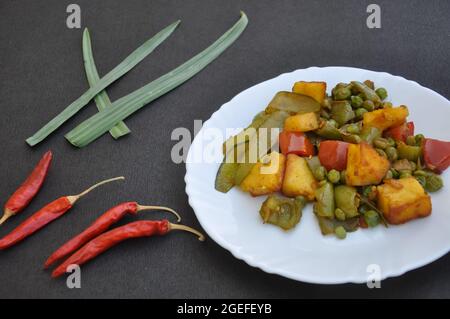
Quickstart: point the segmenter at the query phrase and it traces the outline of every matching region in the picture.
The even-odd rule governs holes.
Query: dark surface
[[[83,229],[108,207],[125,200],[136,200],[144,204],[167,204],[182,213],[186,224],[199,227],[184,190],[185,166],[173,164],[170,158],[172,129],[178,127],[193,129],[193,119],[206,120],[221,105],[246,88],[282,73],[311,66],[344,65],[389,72],[416,81],[449,98],[450,1],[375,1],[382,6],[382,30],[369,30],[365,25],[367,1],[276,1],[215,1],[82,1],[24,1],[0,0],[0,106],[2,111],[1,142],[0,198],[5,200],[22,181],[45,150],[53,149],[54,162],[46,185],[28,209],[1,228],[2,235],[11,230],[34,211],[58,196],[76,193],[98,180],[119,175],[127,176],[126,182],[108,185],[79,201],[71,212],[24,242],[0,255],[0,297],[83,297],[170,297],[191,298],[212,297],[239,298],[289,297],[293,298],[324,297],[450,297],[450,254],[423,268],[382,282],[382,289],[370,290],[364,285],[321,286],[296,282],[249,267],[211,240],[202,245],[190,235],[178,233],[162,238],[136,240],[122,244],[82,268],[82,288],[69,290],[63,280],[51,280],[48,273],[42,270],[43,261],[58,246]],[[242,37],[216,61],[189,82],[151,104],[126,121],[132,131],[131,135],[116,142],[107,134],[89,147],[79,150],[71,147],[62,135],[97,110],[92,103],[43,143],[31,149],[23,141],[88,88],[82,63],[81,42],[82,29],[67,29],[66,24],[66,5],[74,2],[82,8],[82,27],[90,27],[99,73],[103,75],[146,39],[176,19],[181,19],[182,23],[176,32],[149,57],[123,78],[108,89],[113,101],[163,74],[203,49],[236,21],[242,8],[251,22]],[[139,218],[164,215],[147,213]]]

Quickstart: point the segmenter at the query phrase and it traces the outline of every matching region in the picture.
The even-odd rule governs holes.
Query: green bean
[[[355,134],[350,134],[348,135],[344,135],[343,138],[344,141],[350,143],[357,144],[361,143],[362,140],[360,136]]]
[[[416,176],[426,176],[429,174],[423,170],[417,170],[413,172],[413,175]]]
[[[384,88],[379,88],[375,90],[376,93],[380,98],[382,100],[386,99],[388,95],[387,90]]]
[[[313,207],[314,213],[318,216],[322,217],[333,218],[335,209],[334,192],[334,188],[332,184],[324,180],[319,183],[322,183],[319,188],[316,189],[315,194],[316,201]]]
[[[438,175],[433,173],[430,173],[426,178],[425,190],[429,192],[435,192],[439,190],[443,187],[443,182],[442,178]]]
[[[25,141],[32,147],[42,141],[53,132],[85,106],[92,99],[112,83],[125,74],[140,62],[166,39],[176,28],[181,21],[176,21],[176,22],[168,26],[143,44],[112,70],[101,79],[94,86],[90,88],[77,99],[68,106],[54,118],[45,125],[32,136]],[[105,129],[104,133],[111,129],[112,127],[123,119],[120,119],[112,123]],[[101,112],[97,113],[103,115],[105,111],[110,111],[115,108],[110,107]]]
[[[339,208],[336,208],[335,211],[335,216],[338,220],[343,221],[346,219],[346,216],[343,210]]]
[[[360,96],[351,96],[351,104],[353,108],[361,108],[362,105],[364,101]]]
[[[319,166],[319,167],[315,169],[313,174],[315,178],[317,181],[321,181],[325,179],[327,173],[325,167],[321,166]]]
[[[366,222],[369,227],[375,227],[379,224],[380,220],[380,216],[379,215],[376,211],[372,210],[369,210],[364,213],[364,218]]]
[[[147,104],[185,82],[204,68],[215,59],[233,43],[241,34],[247,26],[248,20],[244,12],[241,12],[241,17],[238,22],[210,46],[186,62],[175,69],[130,94],[114,102],[111,108],[106,109],[96,114],[83,122],[65,136],[72,144],[78,147],[82,147],[87,145],[102,135],[118,122],[126,118]]]
[[[336,207],[342,210],[345,214],[346,218],[350,218],[354,217],[358,215],[359,199],[357,195],[357,191],[355,187],[344,185],[340,185],[335,187],[335,201]]]
[[[335,233],[337,237],[337,238],[341,239],[345,239],[347,234],[345,228],[343,226],[339,226],[335,228]]]
[[[332,169],[327,173],[327,177],[330,182],[334,184],[340,183],[339,182],[340,178],[340,174],[338,170]]]
[[[380,98],[373,89],[365,84],[356,81],[352,81],[351,83],[353,87],[355,87],[363,96],[365,100],[369,100],[373,102],[375,106],[376,105],[379,105],[381,101]]]
[[[93,55],[90,35],[89,31],[86,27],[83,33],[82,47],[84,63],[85,67],[85,71],[90,87],[94,87],[100,79],[95,63]],[[104,89],[103,91],[96,95],[94,99],[98,109],[100,111],[106,108],[111,107],[111,102],[108,95]],[[131,132],[124,122],[122,121],[114,126],[109,132],[113,138],[117,139],[122,136],[129,134]]]
[[[377,138],[381,136],[381,132],[378,128],[372,127],[363,127],[360,136],[362,140],[370,144],[373,144],[373,141]]]
[[[397,146],[398,157],[401,159],[407,159],[407,160],[416,162],[421,155],[421,148],[418,146],[413,146],[407,145],[403,142],[399,142]]]
[[[369,100],[365,100],[363,104],[362,105],[363,108],[370,112],[371,110],[372,112],[375,108],[375,105],[373,101]]]
[[[374,90],[375,86],[373,81],[369,80],[365,80],[363,83],[371,89]]]
[[[339,126],[339,124],[333,119],[329,119],[328,122],[330,125],[335,127],[336,128],[340,127]]]
[[[396,148],[392,146],[388,146],[385,150],[386,153],[388,158],[390,161],[394,161],[398,159],[398,156]]]

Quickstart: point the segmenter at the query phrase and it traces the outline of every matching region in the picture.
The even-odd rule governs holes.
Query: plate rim
[[[366,283],[368,280],[361,280],[357,278],[349,276],[333,280],[324,280],[320,278],[298,274],[282,270],[275,270],[266,266],[262,263],[255,262],[253,258],[250,254],[234,252],[232,245],[225,240],[222,240],[215,232],[211,230],[197,213],[198,208],[192,199],[193,196],[189,186],[190,184],[189,167],[193,163],[185,162],[186,172],[184,177],[185,185],[185,191],[188,197],[188,201],[196,216],[200,224],[210,238],[214,240],[217,244],[231,253],[235,258],[243,261],[252,267],[257,268],[269,274],[282,276],[289,279],[312,284],[316,284],[333,285],[350,283],[359,284]],[[215,118],[222,109],[228,107],[239,96],[252,89],[269,81],[275,80],[280,77],[287,76],[293,73],[301,71],[306,71],[314,69],[349,69],[366,72],[373,72],[385,76],[393,77],[408,82],[414,86],[424,89],[446,103],[450,103],[444,96],[437,92],[420,84],[416,81],[407,79],[401,76],[396,75],[383,71],[375,71],[361,68],[345,66],[312,66],[307,68],[297,69],[289,72],[285,72],[274,77],[255,84],[240,92],[224,103],[204,122],[202,127],[205,127],[207,123]],[[439,251],[427,258],[422,259],[414,263],[407,264],[396,271],[382,272],[381,280],[401,276],[410,271],[418,269],[439,259],[450,252],[450,246],[446,249]],[[187,158],[190,158],[190,154],[197,135],[192,142],[188,152]]]

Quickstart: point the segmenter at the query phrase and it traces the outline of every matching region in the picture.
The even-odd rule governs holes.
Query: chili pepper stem
[[[93,185],[79,194],[77,195],[75,195],[67,196],[67,198],[72,205],[79,199],[87,194],[96,188],[104,184],[119,180],[123,180],[126,178],[122,176],[113,178],[105,180],[104,180]]]
[[[205,240],[205,236],[203,234],[196,230],[190,227],[185,225],[175,224],[169,223],[169,231],[174,230],[181,230],[189,232],[194,234],[198,236],[198,238],[200,241],[204,241]]]
[[[4,213],[0,220],[0,225],[1,225],[7,220],[14,215],[16,214],[11,210],[7,208],[4,211]]]
[[[165,211],[169,212],[173,214],[177,217],[177,222],[180,222],[181,220],[181,216],[174,210],[170,208],[162,206],[150,206],[138,205],[137,211],[152,210],[158,210]]]

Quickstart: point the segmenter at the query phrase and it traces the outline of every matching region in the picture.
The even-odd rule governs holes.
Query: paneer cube
[[[310,113],[299,114],[287,117],[284,123],[284,130],[288,131],[299,132],[306,132],[318,129],[319,127],[319,122],[316,113],[312,112],[308,112]]]
[[[425,191],[419,182],[412,177],[396,180],[392,179],[386,180],[384,184],[377,187],[377,196],[378,206],[387,221],[391,224],[401,224],[416,218],[429,216],[432,210],[432,206],[430,196]]]
[[[264,195],[279,191],[281,190],[285,168],[285,163],[286,159],[284,155],[277,152],[272,152],[263,158],[253,166],[250,172],[241,183],[240,186],[243,191],[248,192],[253,196],[257,196]]]
[[[350,144],[348,148],[346,172],[346,183],[351,186],[362,186],[380,183],[386,174],[390,167],[390,162],[384,157],[378,154],[373,147],[366,143],[362,143],[360,144]]]
[[[317,102],[321,104],[323,103],[326,96],[326,82],[309,82],[299,81],[294,84],[292,91],[295,93],[297,93],[309,96],[316,100]]]
[[[302,196],[306,198],[311,201],[314,200],[315,192],[317,186],[317,182],[314,177],[305,159],[301,157],[294,154],[287,154],[286,169],[283,182],[282,189],[283,194],[289,197]]]
[[[370,112],[364,113],[363,118],[363,127],[376,127],[382,131],[388,128],[398,126],[403,124],[409,114],[408,110],[406,106],[401,106],[394,108],[386,108],[380,109]]]

